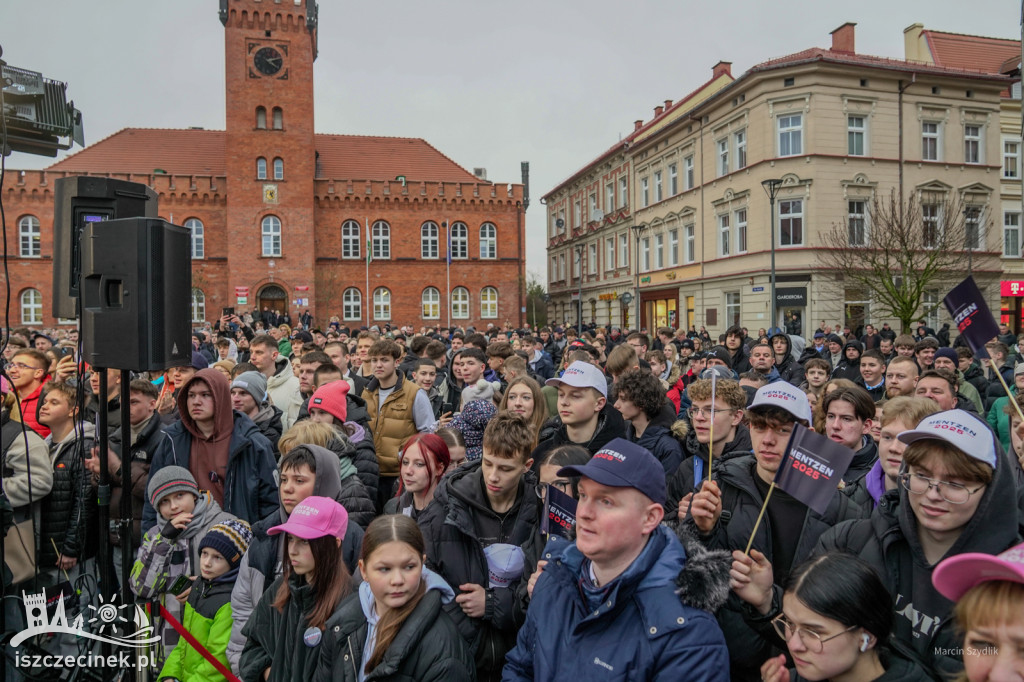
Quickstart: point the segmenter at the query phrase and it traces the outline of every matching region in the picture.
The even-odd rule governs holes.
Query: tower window
[[[279,130],[283,129],[283,110],[279,107],[274,107],[272,112],[273,122],[273,129]]]
[[[279,157],[274,159],[273,164],[273,170],[274,180],[283,180],[284,173],[283,166],[283,160]]]
[[[261,106],[256,108],[256,129],[266,129],[267,125],[266,109]]]
[[[259,157],[257,160],[257,180],[267,180],[267,163],[265,157]]]

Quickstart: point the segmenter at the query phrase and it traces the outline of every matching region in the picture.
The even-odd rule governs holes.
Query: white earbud
[[[860,648],[860,652],[866,652],[868,648],[870,643],[870,639],[869,635],[865,633],[866,634],[862,634],[862,642]]]

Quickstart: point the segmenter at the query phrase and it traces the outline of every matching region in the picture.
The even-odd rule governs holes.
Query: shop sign
[[[1024,296],[1024,281],[1001,281],[1001,296]]]
[[[795,307],[806,306],[807,302],[807,287],[788,287],[786,288],[780,288],[776,289],[776,303],[778,307],[787,306],[791,306]]]

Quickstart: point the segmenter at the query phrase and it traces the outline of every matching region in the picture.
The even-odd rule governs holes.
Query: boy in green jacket
[[[200,574],[195,580],[186,604],[182,623],[186,630],[214,657],[223,664],[224,669],[229,668],[226,650],[230,637],[233,622],[230,597],[241,560],[252,538],[250,526],[244,520],[230,520],[212,526],[200,544]],[[158,680],[178,680],[192,682],[218,682],[225,678],[206,657],[184,639],[169,655],[159,675]]]

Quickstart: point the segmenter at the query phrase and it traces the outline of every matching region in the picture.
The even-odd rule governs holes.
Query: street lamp
[[[584,269],[582,259],[584,248],[584,244],[577,244],[575,247],[578,269],[578,315],[577,334],[581,336],[583,331],[582,292],[582,288]]]
[[[635,270],[636,306],[636,316],[634,322],[635,330],[639,331],[641,327],[641,302],[639,277],[640,267],[640,243],[642,235],[646,230],[648,226],[645,224],[634,224],[631,228],[634,233],[636,242],[636,266]]]
[[[770,204],[770,251],[771,255],[770,276],[770,314],[769,327],[773,329],[776,325],[777,309],[776,291],[775,234],[775,202],[778,191],[783,183],[782,179],[766,179],[761,183],[769,198]]]

